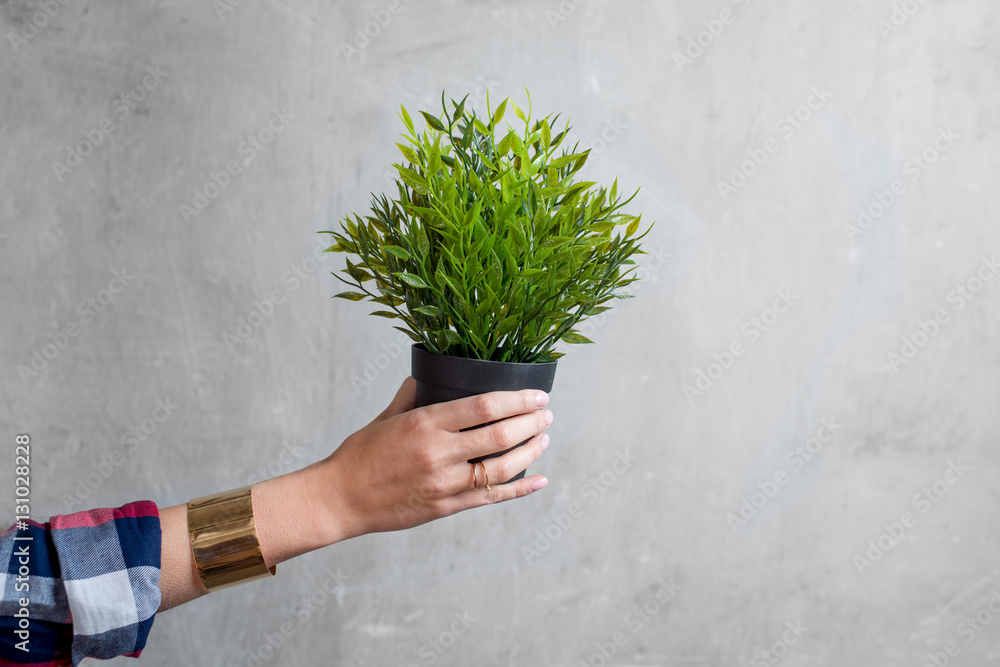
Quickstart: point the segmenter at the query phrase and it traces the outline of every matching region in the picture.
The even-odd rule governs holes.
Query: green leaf
[[[352,301],[361,301],[365,299],[368,295],[361,293],[348,291],[346,292],[338,293],[332,298],[341,298]]]
[[[375,311],[369,314],[371,315],[389,319],[400,319],[400,315],[397,313],[389,311]]]
[[[632,237],[638,229],[640,222],[640,218],[636,217],[628,226],[626,229],[626,238]]]
[[[563,201],[567,200],[597,184],[593,182],[577,182],[568,189]]]
[[[541,138],[542,148],[543,152],[548,152],[551,141],[551,131],[547,120],[543,120],[541,130]]]
[[[436,306],[425,305],[413,309],[413,311],[427,316],[436,318],[441,316],[440,310]]]
[[[372,298],[372,301],[379,304],[394,308],[399,306],[405,303],[405,300],[391,294],[383,294],[379,296]]]
[[[428,126],[435,130],[444,132],[446,128],[439,119],[439,118],[428,113],[422,110],[421,113],[424,117],[426,121]]]
[[[441,349],[446,349],[449,345],[447,337],[444,330],[440,330],[434,333],[434,339],[437,345]]]
[[[428,185],[426,180],[416,172],[400,165],[394,165],[400,174],[400,178],[412,189],[420,194],[427,195],[433,194],[433,190]]]
[[[523,251],[527,252],[529,249],[529,245],[524,232],[519,223],[513,220],[508,223],[508,228],[515,244]]]
[[[553,161],[550,166],[557,169],[577,161],[585,155],[582,152],[577,154],[567,154]]]
[[[445,329],[444,332],[447,341],[449,345],[460,345],[464,342],[460,336],[454,330],[450,329]]]
[[[555,236],[551,236],[542,243],[542,248],[556,248],[574,240],[572,237]]]
[[[392,327],[410,337],[409,338],[413,341],[417,343],[423,342],[422,338],[411,331],[397,326]]]
[[[510,151],[515,135],[513,131],[511,131],[505,136],[497,146],[497,154],[500,158],[504,156]]]
[[[406,272],[399,272],[392,274],[410,286],[416,288],[430,288],[430,285],[426,283],[423,279],[416,275]]]
[[[414,259],[410,252],[403,248],[399,246],[392,245],[383,246],[383,249],[392,255],[401,259]]]
[[[351,263],[349,259],[346,259],[346,271],[350,277],[359,283],[372,279],[371,275]]]
[[[418,253],[422,256],[427,256],[429,252],[429,243],[425,230],[417,228],[414,232],[416,239],[416,248]]]
[[[570,344],[593,344],[593,341],[577,333],[569,332],[562,336],[562,340]]]
[[[492,119],[491,124],[495,128],[502,120],[504,116],[507,103],[506,98],[498,107],[495,112]]]
[[[447,286],[459,301],[462,307],[467,313],[471,312],[471,308],[470,308],[465,295],[463,291],[457,286],[453,280],[443,273],[439,272],[435,275],[443,285]]]
[[[453,104],[455,105],[454,116],[455,119],[461,118],[464,112],[465,103],[469,96],[467,96],[459,103],[455,104],[454,100],[452,100]]]
[[[477,117],[473,121],[473,128],[483,135],[489,135],[490,131]]]
[[[404,124],[411,134],[415,133],[414,132],[414,128],[412,120],[405,107],[401,106],[401,114]]]
[[[411,147],[400,143],[396,144],[400,151],[407,160],[412,164],[419,165],[420,161],[418,156],[416,152]]]

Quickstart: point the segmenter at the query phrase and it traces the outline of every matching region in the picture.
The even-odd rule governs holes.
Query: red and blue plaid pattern
[[[161,529],[157,505],[150,501],[138,501],[113,509],[98,509],[53,517],[45,524],[27,520],[27,529],[11,528],[0,537],[0,664],[76,665],[87,656],[106,660],[121,655],[138,657],[145,644],[161,599],[160,586]],[[29,599],[29,652],[17,648],[19,621],[14,615],[21,609],[19,598]],[[22,562],[27,559],[29,591],[22,590],[25,580]],[[28,548],[28,558],[23,557],[25,544]]]

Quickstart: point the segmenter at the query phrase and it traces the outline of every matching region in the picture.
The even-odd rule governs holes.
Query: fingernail
[[[541,439],[541,446],[543,450],[543,451],[547,449],[549,445],[549,441],[550,441],[549,437],[547,434],[543,433]]]
[[[544,414],[547,424],[551,424],[553,422],[554,416],[551,410],[546,410]]]
[[[531,485],[531,491],[537,491],[545,487],[548,483],[547,478],[543,477],[535,480]]]
[[[543,406],[547,404],[549,400],[549,395],[545,392],[539,391],[536,395],[536,400],[539,407]]]

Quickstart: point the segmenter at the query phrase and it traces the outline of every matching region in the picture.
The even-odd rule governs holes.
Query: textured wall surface
[[[0,356],[0,419],[8,444],[22,430],[34,437],[33,484],[35,518],[148,497],[164,506],[306,465],[324,456],[384,408],[409,370],[407,343],[359,305],[330,299],[342,258],[318,254],[323,231],[383,189],[395,149],[398,106],[433,108],[440,94],[532,98],[535,111],[565,113],[580,143],[593,148],[588,174],[642,190],[633,207],[655,224],[636,295],[588,330],[598,344],[574,349],[560,363],[553,394],[552,446],[536,467],[552,483],[531,499],[466,513],[406,532],[368,536],[281,565],[276,579],[221,592],[157,617],[142,665],[900,665],[987,665],[1000,661],[1000,529],[997,519],[1000,415],[1000,228],[997,224],[1000,160],[1000,6],[987,0],[802,2],[746,0],[695,2],[472,0],[341,2],[118,2],[0,1],[0,177]],[[234,160],[241,173],[218,176]]]

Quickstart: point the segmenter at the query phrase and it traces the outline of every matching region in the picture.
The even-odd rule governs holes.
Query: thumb
[[[416,407],[416,381],[411,377],[407,377],[403,382],[389,406],[383,412],[379,414],[375,421],[382,421],[411,410]]]

